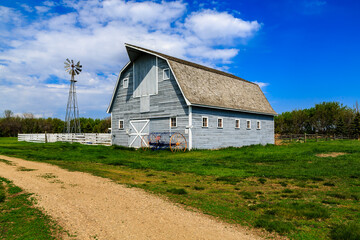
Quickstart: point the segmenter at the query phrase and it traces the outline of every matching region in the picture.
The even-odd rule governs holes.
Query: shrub
[[[197,190],[204,190],[206,188],[204,187],[198,186],[194,186],[194,189]]]
[[[173,188],[166,191],[173,194],[184,195],[188,193],[185,189],[181,188],[177,189],[178,188]]]
[[[356,240],[360,239],[360,225],[355,223],[351,223],[349,224],[342,224],[334,225],[331,230],[330,233],[330,238],[334,240]]]
[[[322,185],[327,186],[335,186],[335,184],[330,182],[326,182]]]

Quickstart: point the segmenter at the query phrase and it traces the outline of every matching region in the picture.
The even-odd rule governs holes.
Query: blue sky
[[[118,73],[128,60],[124,46],[124,42],[135,44],[222,70],[226,71],[259,84],[273,107],[279,113],[296,109],[306,108],[323,101],[339,101],[351,107],[360,99],[360,16],[360,1],[352,0],[288,0],[186,1],[125,1],[115,0],[101,1],[97,0],[81,1],[24,1],[2,0],[0,4],[0,113],[7,108],[18,114],[30,112],[38,116],[64,118],[70,77],[64,72],[63,63],[66,58],[80,60],[85,70],[78,77],[78,98],[81,117],[107,117],[106,111]]]

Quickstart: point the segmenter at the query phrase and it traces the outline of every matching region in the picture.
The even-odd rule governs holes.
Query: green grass
[[[65,233],[54,221],[33,206],[34,202],[30,198],[31,194],[26,193],[20,188],[16,186],[9,180],[0,177],[0,239],[27,239],[31,240],[50,239],[61,239],[62,234]]]
[[[144,151],[118,147],[92,146],[64,143],[51,143],[45,144],[17,142],[15,138],[0,138],[0,154],[51,163],[73,171],[82,171],[109,178],[132,187],[138,187],[154,193],[164,195],[173,201],[198,209],[207,214],[219,217],[228,222],[261,228],[287,236],[292,239],[330,239],[338,230],[334,226],[346,224],[352,227],[352,223],[360,222],[360,208],[359,204],[360,192],[360,141],[351,140],[301,143],[296,143],[280,146],[273,145],[223,149],[214,151],[198,150],[182,153],[172,153],[168,151]],[[349,154],[334,157],[316,157],[317,153],[344,152]]]

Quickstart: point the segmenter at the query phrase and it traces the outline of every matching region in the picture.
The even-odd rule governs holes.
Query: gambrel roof
[[[135,61],[138,56],[143,53],[147,53],[161,58],[167,61],[172,71],[187,104],[189,105],[223,109],[247,112],[270,115],[274,115],[278,114],[273,109],[258,85],[231,74],[207,67],[167,55],[147,49],[129,44],[125,44],[131,62]],[[114,96],[113,96],[107,112],[111,112]],[[118,83],[117,82],[114,93],[115,96]]]

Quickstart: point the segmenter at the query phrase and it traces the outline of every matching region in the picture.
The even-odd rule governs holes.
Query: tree
[[[5,110],[4,113],[4,117],[7,118],[13,117],[13,112],[10,110]]]
[[[352,133],[355,135],[359,136],[360,134],[360,114],[358,111],[355,115],[354,122],[353,120],[352,127]]]

